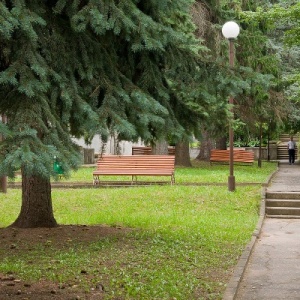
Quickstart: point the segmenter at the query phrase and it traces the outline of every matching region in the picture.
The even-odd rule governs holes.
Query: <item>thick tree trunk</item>
[[[190,167],[192,166],[190,158],[189,149],[189,142],[187,141],[184,141],[177,143],[175,149],[175,165],[185,166],[186,167]]]
[[[260,131],[259,144],[259,148],[258,163],[258,167],[261,168],[262,166],[262,123],[260,123]]]
[[[226,150],[227,148],[227,138],[226,136],[224,137],[218,138],[216,141],[216,149],[222,150]]]
[[[196,159],[201,160],[206,160],[208,161],[210,157],[210,152],[214,147],[214,142],[213,140],[206,131],[203,131],[202,134],[202,139],[200,145],[200,150],[199,154],[196,158]]]
[[[22,175],[22,204],[20,213],[18,217],[11,227],[25,228],[48,227],[56,227],[57,223],[54,217],[53,213],[51,193],[51,188],[50,179],[41,178],[36,176],[28,177]]]
[[[7,177],[5,176],[1,177],[0,178],[0,192],[7,193]],[[7,119],[5,115],[2,115],[1,117],[1,121],[2,123],[6,123],[7,121]],[[4,138],[2,134],[0,134],[0,142],[4,140]]]
[[[94,148],[83,148],[83,160],[84,164],[94,164],[95,162],[95,152]]]
[[[168,155],[168,144],[166,140],[162,139],[158,141],[152,146],[152,154],[157,155]]]

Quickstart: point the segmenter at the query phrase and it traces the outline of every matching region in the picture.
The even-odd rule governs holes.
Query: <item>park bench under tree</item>
[[[233,152],[233,162],[235,163],[244,164],[246,165],[253,164],[254,160],[254,153],[253,151],[249,151],[242,149],[234,149]],[[210,162],[211,164],[215,163],[219,163],[228,164],[230,159],[230,150],[224,150],[212,149],[210,155]]]
[[[167,155],[124,155],[120,156],[116,155],[104,155],[97,160],[96,169],[93,173],[93,181],[95,185],[101,184],[100,177],[105,176],[131,176],[131,184],[136,183],[138,176],[169,176],[171,185],[175,184],[175,156]]]
[[[132,155],[152,155],[152,147],[142,146],[132,146]],[[175,155],[175,147],[168,146],[168,155]]]

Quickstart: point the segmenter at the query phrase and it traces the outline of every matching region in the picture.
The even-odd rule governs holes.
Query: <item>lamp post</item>
[[[222,33],[225,38],[228,39],[229,43],[229,65],[232,69],[234,66],[234,39],[236,39],[239,34],[240,30],[238,24],[233,21],[229,21],[224,24],[222,28]],[[229,140],[230,154],[229,158],[230,172],[228,179],[228,190],[230,191],[234,191],[235,189],[235,180],[234,171],[233,164],[234,166],[233,153],[233,138],[234,132],[233,134],[232,120],[230,120],[229,125]],[[233,98],[231,95],[229,98],[229,103],[231,106],[231,110],[233,116]]]

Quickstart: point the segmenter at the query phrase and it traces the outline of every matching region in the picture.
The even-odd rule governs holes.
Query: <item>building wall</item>
[[[119,144],[120,149],[117,149],[118,144],[117,144],[115,139],[112,135],[105,146],[105,150],[104,153],[107,154],[131,155],[132,151],[132,146],[142,146],[144,145],[140,140],[138,143],[134,143],[125,141],[121,141]],[[92,141],[91,144],[88,145],[85,143],[83,138],[79,139],[73,139],[74,142],[83,148],[92,149],[94,149],[95,154],[97,154],[101,153],[101,151],[103,144],[101,140],[100,136],[95,136]]]

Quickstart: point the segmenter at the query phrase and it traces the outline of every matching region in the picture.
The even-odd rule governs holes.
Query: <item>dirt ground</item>
[[[0,248],[9,251],[13,251],[16,245],[26,244],[27,247],[33,246],[39,243],[46,243],[50,238],[56,247],[62,247],[69,240],[89,243],[104,237],[109,236],[121,237],[129,231],[129,229],[101,226],[68,226],[61,226],[54,228],[21,229],[9,228],[0,228]],[[104,290],[101,286],[95,286],[94,290],[87,293],[81,290],[75,285],[60,285],[45,280],[41,280],[36,283],[25,282],[12,272],[8,271],[6,274],[0,273],[0,300],[46,300],[50,299],[61,300],[78,300],[87,299],[85,300],[103,299]]]

